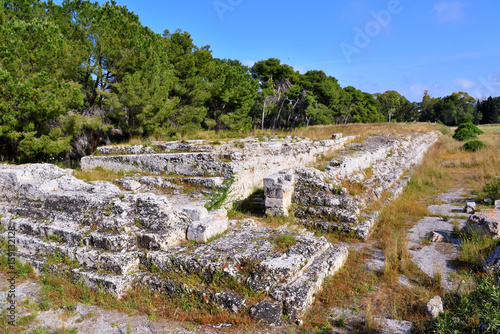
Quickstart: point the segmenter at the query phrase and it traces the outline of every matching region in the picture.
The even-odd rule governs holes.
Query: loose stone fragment
[[[130,179],[121,179],[115,181],[122,186],[125,190],[131,191],[135,191],[139,189],[142,185],[138,182],[134,180]]]
[[[205,242],[212,237],[213,237],[226,231],[228,227],[228,218],[222,218],[215,216],[210,216],[198,221],[193,222],[188,228],[187,233],[187,239],[199,242]]]
[[[440,296],[436,296],[427,302],[427,311],[431,316],[432,318],[436,318],[440,313],[444,311],[443,306],[442,300]]]
[[[487,209],[477,212],[470,216],[467,222],[467,228],[478,228],[487,234],[492,236],[494,238],[500,238],[500,210],[496,209]]]
[[[491,252],[488,256],[483,262],[483,269],[493,274],[496,272],[500,272],[500,246],[495,249],[495,250]]]
[[[444,240],[444,236],[443,235],[435,231],[431,233],[430,238],[430,239],[432,243],[436,243],[440,242]]]
[[[466,201],[465,212],[465,213],[472,214],[475,212],[476,208],[476,203],[472,201],[468,201],[467,203]]]

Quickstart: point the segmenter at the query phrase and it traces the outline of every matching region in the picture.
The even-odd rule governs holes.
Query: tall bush
[[[478,128],[477,126],[470,122],[466,122],[461,124],[460,124],[456,130],[453,136],[453,138],[458,140],[461,141],[466,141],[470,139],[474,139],[477,138],[477,135],[483,134],[483,131]]]

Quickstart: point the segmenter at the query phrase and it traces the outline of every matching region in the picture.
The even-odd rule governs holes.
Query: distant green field
[[[482,130],[483,130],[485,134],[500,134],[500,124],[488,124],[484,125],[479,125],[478,127]]]

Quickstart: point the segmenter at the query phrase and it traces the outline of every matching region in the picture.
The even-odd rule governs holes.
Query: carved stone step
[[[347,259],[348,253],[347,247],[335,245],[319,257],[294,281],[288,284],[284,284],[276,288],[270,295],[277,300],[283,302],[284,313],[289,315],[293,318],[301,318],[308,306],[313,303],[315,294],[319,292],[326,277],[332,275],[342,267]]]

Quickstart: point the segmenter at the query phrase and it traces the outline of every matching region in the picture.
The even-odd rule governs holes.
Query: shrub
[[[463,129],[467,129],[476,134],[479,135],[483,134],[484,132],[471,122],[464,122],[458,126],[457,131]]]
[[[453,138],[458,140],[460,141],[464,141],[477,138],[477,135],[483,134],[483,131],[478,128],[473,123],[467,122],[459,125],[459,126],[456,130],[454,136],[453,134]]]
[[[493,202],[500,199],[500,177],[496,177],[491,183],[486,183],[483,189],[483,190]]]
[[[451,293],[445,296],[444,301],[444,308],[446,311],[442,313],[435,319],[430,319],[423,322],[414,324],[413,333],[499,333],[500,329],[500,323],[498,316],[500,309],[500,287],[495,286],[496,280],[491,277],[484,277],[479,279],[475,290],[471,292],[459,294],[455,293]]]
[[[487,146],[481,141],[479,140],[471,140],[473,141],[466,142],[463,146],[464,150],[470,152],[475,152]]]

